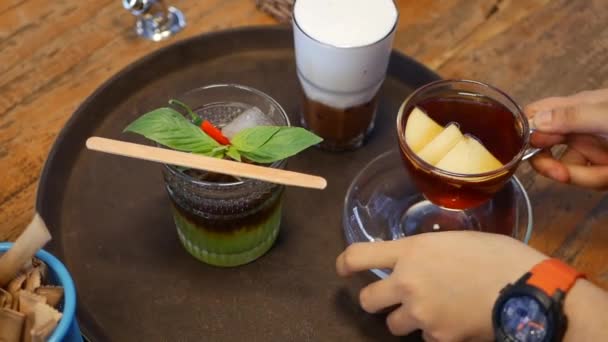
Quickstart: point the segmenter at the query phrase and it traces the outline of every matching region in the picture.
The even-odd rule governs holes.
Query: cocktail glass
[[[166,164],[163,170],[166,189],[170,200],[174,220],[180,240],[187,251],[196,258],[208,264],[227,267],[248,263],[260,257],[270,249],[278,236],[281,219],[282,197],[284,186],[251,179],[241,179],[194,170],[185,170]],[[224,84],[204,87],[192,90],[177,99],[190,106],[195,113],[219,127],[226,125],[245,110],[254,107],[258,107],[275,126],[289,126],[290,122],[282,107],[269,96],[257,90],[239,85]],[[286,161],[282,160],[271,164],[275,168],[285,168]]]

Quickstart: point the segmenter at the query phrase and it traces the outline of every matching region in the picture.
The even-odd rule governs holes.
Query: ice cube
[[[245,110],[240,114],[232,121],[222,128],[222,133],[230,139],[236,135],[236,134],[244,129],[259,126],[270,126],[275,124],[258,108],[256,107],[250,107]]]

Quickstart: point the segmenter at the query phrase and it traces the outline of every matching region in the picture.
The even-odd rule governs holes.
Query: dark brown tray
[[[289,161],[288,169],[318,174],[328,178],[329,187],[324,191],[289,188],[286,192],[282,226],[278,242],[267,254],[255,262],[238,268],[215,268],[194,260],[180,245],[171,217],[161,178],[160,165],[87,151],[84,146],[85,139],[92,135],[144,142],[120,131],[141,113],[165,104],[166,100],[190,89],[213,83],[239,83],[262,90],[277,100],[290,115],[292,122],[298,122],[299,100],[291,31],[286,27],[263,27],[217,32],[182,41],[154,53],[126,68],[103,85],[81,105],[59,135],[45,165],[38,191],[37,208],[52,229],[54,239],[49,249],[65,262],[75,281],[79,297],[78,318],[84,334],[92,340],[141,341],[163,340],[168,341],[365,341],[391,340],[382,315],[369,315],[359,309],[357,295],[360,288],[374,278],[367,274],[344,280],[335,275],[334,260],[345,246],[341,222],[343,202],[348,185],[361,168],[380,153],[397,147],[394,120],[400,104],[413,89],[438,78],[435,74],[416,62],[396,52],[392,54],[387,79],[382,89],[376,128],[365,147],[357,151],[337,154],[311,149]]]

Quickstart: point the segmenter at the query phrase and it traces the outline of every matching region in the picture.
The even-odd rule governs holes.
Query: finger
[[[524,111],[527,117],[531,118],[535,116],[539,112],[564,107],[576,105],[580,101],[570,96],[565,97],[551,97],[547,98],[531,103],[524,107]]]
[[[567,148],[565,152],[561,155],[560,161],[565,164],[585,166],[588,162],[587,158],[582,154],[578,151],[572,148]]]
[[[413,332],[419,328],[417,323],[409,314],[404,305],[391,312],[387,317],[386,322],[389,330],[392,334],[397,336],[401,336],[409,334]]]
[[[529,104],[523,109],[528,117],[533,117],[536,112],[558,108],[578,105],[583,103],[592,104],[606,102],[608,98],[608,88],[602,89],[588,91],[583,91],[570,96],[556,97],[551,97],[539,100]]]
[[[570,183],[576,185],[587,188],[598,190],[604,190],[608,189],[608,166],[588,166],[570,165],[566,165],[569,173]]]
[[[401,292],[396,287],[391,279],[387,279],[383,280],[377,281],[367,286],[361,290],[359,298],[361,307],[367,312],[372,313],[376,313],[388,307],[401,303]]]
[[[549,150],[543,150],[531,159],[530,163],[535,170],[539,173],[544,176],[555,180],[561,182],[565,183],[569,181],[569,176],[568,169],[561,163],[554,158]]]
[[[546,148],[563,143],[566,139],[566,136],[560,134],[556,134],[544,133],[536,131],[531,136],[530,142],[532,146],[542,148]]]
[[[608,133],[608,102],[605,103],[585,104],[580,104],[572,106],[549,109],[537,112],[533,115],[534,125],[538,131],[548,133],[566,134],[569,133],[590,133],[595,134]]]
[[[424,341],[427,342],[438,342],[439,340],[434,338],[433,336],[425,331],[424,331],[422,336]]]
[[[385,242],[378,242],[356,243],[349,246],[343,253],[339,255],[336,261],[336,265],[337,273],[341,276],[346,276],[359,271],[367,270],[377,268],[393,268],[397,260],[398,254],[398,250],[390,240]]]
[[[608,88],[604,88],[606,89],[602,89],[587,91],[583,91],[573,95],[572,97],[576,100],[579,100],[580,102],[592,104],[595,103],[606,102],[608,98]]]
[[[571,149],[575,150],[582,155],[582,156],[593,164],[600,165],[608,165],[608,144],[600,138],[588,135],[573,135],[568,137],[567,142]]]

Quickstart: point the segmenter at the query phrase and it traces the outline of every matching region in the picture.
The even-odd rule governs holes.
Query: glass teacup
[[[405,100],[398,114],[397,123],[399,150],[387,151],[366,165],[353,181],[346,195],[343,218],[345,236],[348,243],[394,240],[423,233],[459,230],[470,230],[507,235],[527,243],[532,232],[533,216],[530,200],[521,182],[513,175],[520,162],[534,154],[538,149],[528,149],[530,130],[528,123],[522,111],[510,97],[493,87],[474,81],[448,81],[433,82],[418,89]],[[489,172],[465,174],[450,172],[434,166],[414,152],[407,143],[405,133],[409,117],[416,106],[422,110],[443,130],[451,123],[458,123],[461,133],[469,134],[485,145],[503,165]],[[371,271],[383,278],[390,274],[390,270],[378,269]]]
[[[444,80],[431,83],[416,90],[404,101],[397,118],[397,130],[401,154],[406,168],[418,189],[429,201],[438,206],[450,209],[466,209],[478,206],[487,201],[508,182],[522,160],[527,158],[537,151],[529,149],[530,131],[528,121],[520,107],[505,93],[489,85],[474,81],[464,80]],[[501,167],[488,172],[468,174],[450,172],[433,166],[418,156],[406,142],[405,129],[408,118],[415,107],[419,107],[440,125],[445,126],[455,122],[462,132],[474,136],[502,163]]]

